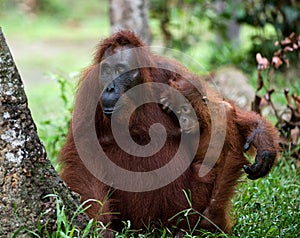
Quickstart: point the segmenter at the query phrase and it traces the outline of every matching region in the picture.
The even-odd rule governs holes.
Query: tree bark
[[[31,116],[23,86],[21,79],[3,35],[0,27],[0,237],[12,237],[15,231],[25,227],[33,231],[36,231],[38,221],[43,225],[47,224],[48,232],[55,231],[56,211],[56,201],[54,197],[44,197],[49,194],[57,194],[62,200],[71,215],[79,204],[78,196],[68,190],[64,183],[59,177],[46,156],[46,152],[37,134],[36,127]],[[84,224],[86,218],[84,214],[77,218],[77,222]],[[23,230],[19,235],[28,237]],[[44,214],[43,219],[39,221],[41,214]]]
[[[149,45],[151,40],[151,32],[149,27],[148,18],[148,6],[146,0],[110,0],[110,18],[111,28],[112,34],[120,30],[130,30],[134,32],[147,44]]]

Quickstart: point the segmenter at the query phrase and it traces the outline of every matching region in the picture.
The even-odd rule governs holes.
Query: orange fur
[[[174,86],[190,100],[196,112],[200,126],[201,136],[199,145],[187,144],[182,154],[188,158],[190,146],[198,146],[197,153],[190,167],[177,179],[164,187],[153,191],[137,193],[123,191],[112,188],[95,178],[85,167],[80,159],[75,145],[71,126],[68,134],[66,142],[60,153],[59,159],[63,167],[60,175],[70,188],[81,195],[82,200],[95,199],[102,201],[102,205],[90,201],[91,206],[87,211],[88,215],[101,221],[105,224],[110,224],[111,229],[122,230],[122,221],[130,220],[133,229],[143,228],[150,222],[160,222],[167,227],[176,224],[179,228],[188,229],[188,225],[185,221],[177,222],[169,219],[182,210],[189,208],[189,204],[182,190],[191,191],[193,208],[206,216],[226,232],[230,232],[232,224],[228,215],[229,203],[234,193],[234,189],[238,178],[242,175],[242,166],[249,163],[243,155],[243,147],[250,135],[252,141],[259,151],[270,151],[277,154],[278,150],[276,143],[276,132],[271,124],[253,112],[244,112],[237,108],[231,103],[225,103],[227,118],[226,137],[222,152],[212,170],[204,177],[199,177],[199,168],[206,165],[202,164],[210,139],[211,122],[207,105],[201,99],[202,94],[206,94],[215,109],[223,107],[224,103],[218,99],[213,101],[213,93],[206,89],[199,93],[186,81],[185,77],[191,77],[195,80],[200,80],[177,62],[153,55],[149,52],[144,56],[158,65],[158,69],[152,68],[140,69],[144,82],[160,82]],[[142,107],[136,111],[130,122],[131,134],[134,140],[141,144],[147,144],[149,140],[148,129],[154,123],[158,122],[164,125],[168,134],[166,145],[155,155],[145,159],[130,155],[121,150],[114,140],[110,127],[110,121],[103,114],[99,103],[97,110],[95,126],[99,142],[106,154],[113,162],[126,169],[134,171],[147,171],[156,169],[168,163],[173,157],[180,143],[179,124],[174,114],[168,114],[161,109],[158,104],[153,103]],[[116,34],[103,41],[99,46],[92,65],[85,72],[81,80],[84,81],[97,76],[97,66],[101,61],[106,51],[112,48],[117,50],[127,45],[134,47],[145,46],[132,32],[123,31]],[[182,76],[171,71],[159,69],[160,65],[180,70],[187,74]],[[199,226],[209,230],[215,230],[215,227],[203,218]],[[193,215],[189,217],[191,227],[196,226],[199,216]],[[252,132],[260,128],[258,135]]]

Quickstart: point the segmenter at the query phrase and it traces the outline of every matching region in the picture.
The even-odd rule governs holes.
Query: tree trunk
[[[36,231],[38,221],[42,213],[46,214],[40,222],[42,226],[47,223],[48,232],[55,231],[56,211],[56,201],[54,197],[49,197],[45,198],[46,195],[55,193],[59,196],[72,215],[79,203],[78,196],[69,191],[57,174],[50,162],[46,157],[46,152],[37,134],[36,127],[31,116],[23,86],[21,79],[3,35],[0,27],[0,237],[12,237],[15,231],[25,227],[33,231]],[[85,223],[85,215],[82,215],[77,222]],[[19,235],[28,237],[23,230]]]
[[[239,47],[240,41],[239,43],[240,26],[236,19],[237,15],[237,7],[236,7],[240,1],[241,0],[235,0],[232,4],[231,16],[229,20],[224,20],[223,24],[224,24],[226,28],[226,32],[217,32],[217,40],[219,44],[221,44],[226,40],[232,42],[233,47],[235,48]],[[226,7],[226,1],[222,0],[220,0],[215,2],[215,8],[218,15],[220,15],[224,14]]]
[[[111,28],[112,34],[120,30],[130,30],[134,32],[147,44],[149,45],[151,40],[151,33],[148,22],[148,8],[146,0],[110,0],[110,16]]]

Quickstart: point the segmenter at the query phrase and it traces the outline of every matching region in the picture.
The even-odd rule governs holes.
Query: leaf
[[[90,232],[93,225],[94,225],[94,221],[95,220],[91,219],[86,226],[83,231],[82,238],[84,238],[88,236],[89,232]]]
[[[271,94],[267,93],[266,94],[264,97],[268,103],[270,100],[270,95]]]
[[[295,24],[295,21],[296,23],[298,16],[299,18],[299,12],[298,8],[294,7],[291,5],[285,5],[282,9],[282,10],[284,14],[286,23],[289,24]]]
[[[296,50],[300,47],[295,43],[293,43],[293,49]]]
[[[293,41],[295,41],[297,38],[297,36],[295,32],[292,32],[289,36],[289,38]]]
[[[294,50],[292,47],[288,46],[286,46],[283,50],[286,52],[293,52]]]
[[[281,45],[283,46],[290,45],[288,44],[292,43],[290,39],[289,38],[285,38],[285,39],[281,41]]]
[[[261,89],[264,85],[263,79],[261,75],[261,71],[259,69],[257,79],[257,92],[261,90]]]
[[[272,65],[277,69],[283,64],[282,60],[277,56],[274,56],[272,59]]]
[[[269,62],[267,58],[263,57],[262,57],[260,53],[257,53],[256,56],[256,60],[258,64],[258,69],[260,70],[267,69],[269,66]]]
[[[283,53],[282,49],[277,50],[274,54],[274,56],[283,57]]]
[[[257,53],[256,56],[256,60],[259,65],[262,59],[262,57],[260,53]]]
[[[298,139],[300,136],[300,130],[298,126],[295,127],[295,128],[291,130],[291,134],[292,146],[295,146],[297,143]]]

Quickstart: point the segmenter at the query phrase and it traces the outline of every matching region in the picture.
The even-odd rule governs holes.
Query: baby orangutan
[[[253,112],[244,111],[236,107],[232,102],[228,102],[219,97],[218,94],[208,87],[203,90],[204,85],[202,81],[199,77],[193,77],[189,80],[179,77],[174,80],[169,80],[169,85],[179,91],[185,97],[177,97],[170,92],[164,92],[161,97],[161,101],[164,109],[172,110],[177,115],[181,128],[181,132],[191,134],[195,133],[200,129],[200,138],[198,146],[190,142],[190,146],[197,146],[198,148],[196,155],[192,164],[193,169],[198,172],[198,177],[194,179],[199,182],[213,184],[213,188],[211,194],[209,204],[203,212],[205,219],[201,220],[200,227],[212,231],[216,229],[212,222],[226,232],[230,231],[232,225],[228,215],[230,206],[229,202],[234,193],[234,189],[237,183],[238,178],[242,175],[242,167],[248,175],[248,178],[253,179],[264,176],[268,173],[279,150],[277,143],[277,133],[274,127],[268,122],[257,114]],[[218,133],[225,129],[225,138],[220,156],[216,160],[216,164],[211,162],[216,150],[215,141],[211,141],[214,133]],[[243,153],[248,151],[252,144],[255,149],[259,144],[260,148],[257,151],[257,155],[254,164],[250,166]],[[200,172],[201,165],[207,169],[208,173],[202,176]],[[193,110],[196,112],[198,122],[191,115]],[[200,92],[195,85],[201,85]],[[209,97],[201,94],[205,91]],[[212,123],[216,128],[212,132]],[[197,198],[194,198],[194,203],[197,203]],[[223,110],[224,117],[221,116]],[[221,139],[217,137],[213,138]]]

